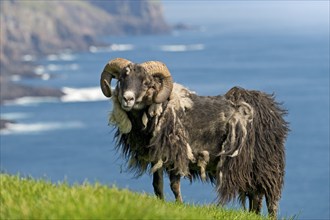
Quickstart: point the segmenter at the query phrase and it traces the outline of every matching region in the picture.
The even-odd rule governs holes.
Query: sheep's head
[[[106,97],[112,97],[111,86],[112,77],[118,80],[114,93],[118,100],[123,110],[128,111],[133,109],[138,110],[154,103],[161,103],[167,100],[171,93],[173,86],[173,82],[170,73],[165,64],[158,61],[150,61],[140,64],[136,64],[120,57],[110,61],[106,65],[101,75],[100,85],[103,93]]]

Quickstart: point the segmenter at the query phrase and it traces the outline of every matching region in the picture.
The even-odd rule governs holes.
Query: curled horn
[[[153,97],[153,101],[156,103],[161,103],[165,101],[170,95],[172,91],[173,85],[173,81],[170,73],[168,69],[164,63],[157,61],[147,61],[149,62],[142,63],[141,66],[145,69],[147,73],[153,76],[160,76],[162,81],[162,85],[160,90],[157,95]]]
[[[118,79],[119,77],[119,75],[122,69],[126,67],[131,61],[121,58],[117,58],[108,62],[104,68],[104,69],[101,75],[100,84],[101,89],[103,93],[106,97],[111,97],[111,82],[112,78]]]

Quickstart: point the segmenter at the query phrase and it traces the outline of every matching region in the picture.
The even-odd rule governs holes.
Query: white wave
[[[65,61],[72,61],[76,59],[76,58],[73,54],[68,52],[63,52],[65,53],[55,54],[50,54],[47,56],[47,60],[50,61],[58,61],[60,60]]]
[[[46,66],[46,69],[49,71],[54,71],[52,72],[56,71],[59,71],[63,69],[62,65],[50,64]]]
[[[74,88],[64,87],[63,89],[62,87],[63,96],[59,98],[57,97],[30,97],[30,96],[18,98],[13,100],[8,100],[4,101],[4,105],[11,106],[15,105],[24,106],[37,106],[42,103],[47,103],[68,102],[83,102],[104,101],[108,99],[104,96],[99,87],[81,88]]]
[[[180,44],[177,44],[173,45],[163,45],[159,47],[161,51],[172,52],[180,52],[191,51],[195,51],[204,50],[205,48],[204,44],[194,44],[186,45]]]
[[[41,79],[45,81],[49,80],[51,77],[51,75],[46,73],[41,75]]]
[[[78,64],[77,63],[73,63],[73,64],[68,65],[68,69],[71,70],[78,70],[80,68]]]
[[[68,70],[77,70],[79,69],[79,65],[77,63],[74,63],[70,64],[60,65],[54,64],[50,64],[46,66],[46,70],[50,71],[51,72],[57,71]]]
[[[59,55],[60,60],[67,61],[72,61],[76,59],[76,58],[73,54],[69,53],[63,53]]]
[[[34,70],[35,74],[39,76],[43,80],[48,80],[52,77],[51,76],[48,72],[47,74],[47,70],[56,69],[60,69],[55,65],[49,65],[46,67],[45,67],[41,65],[37,66]]]
[[[30,54],[27,54],[22,56],[22,61],[29,62],[36,61],[36,57]]]
[[[51,54],[47,56],[47,60],[50,61],[55,61],[59,60],[59,59],[58,55],[54,54]]]
[[[37,66],[34,70],[35,74],[40,75],[44,74],[46,70],[46,68],[44,66],[41,65]]]
[[[34,73],[40,76],[41,76],[42,79],[47,80],[49,79],[50,75],[48,72],[52,72],[67,71],[74,71],[79,70],[80,67],[79,64],[75,63],[70,63],[72,64],[66,64],[62,65],[56,64],[49,64],[45,66],[40,65],[38,66],[34,69]]]
[[[37,134],[45,132],[54,130],[73,129],[83,128],[84,124],[80,122],[76,121],[73,121],[69,122],[43,122],[27,124],[15,123],[7,123],[5,129],[0,130],[0,134],[2,135],[19,134]]]
[[[134,49],[134,45],[128,44],[113,44],[110,46],[111,50],[116,51],[127,51],[132,50]]]
[[[94,53],[98,52],[99,48],[95,46],[90,46],[89,49],[90,52],[93,53]]]
[[[130,44],[112,44],[109,46],[105,46],[101,47],[97,46],[91,46],[89,47],[89,51],[92,53],[102,53],[116,51],[129,51],[134,49],[135,47],[134,45]]]
[[[25,119],[30,117],[30,114],[18,112],[13,112],[9,113],[4,113],[0,115],[0,117],[8,120],[12,120]]]
[[[21,80],[21,76],[19,75],[12,75],[10,78],[11,81],[16,82]]]
[[[53,97],[35,97],[25,96],[27,97],[23,97],[12,100],[8,100],[4,101],[4,104],[7,105],[12,105],[29,106],[36,106],[40,104],[41,103],[49,103],[58,102],[59,100],[59,98]]]
[[[101,91],[102,90],[98,87],[84,88],[71,88],[65,87],[61,90],[66,94],[59,99],[63,102],[82,102],[101,101],[106,100],[106,98]]]

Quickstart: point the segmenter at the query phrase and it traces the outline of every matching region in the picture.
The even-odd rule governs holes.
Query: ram
[[[106,97],[112,97],[113,109],[109,117],[109,123],[117,128],[115,135],[117,142],[117,150],[121,151],[128,163],[128,169],[139,175],[148,172],[153,173],[153,182],[154,192],[160,199],[164,199],[163,186],[163,177],[164,171],[169,175],[171,189],[177,201],[182,202],[182,197],[180,191],[180,177],[186,177],[192,181],[197,179],[214,184],[218,195],[219,204],[223,205],[237,198],[245,208],[246,198],[249,202],[249,210],[257,213],[261,212],[262,200],[265,195],[269,215],[276,217],[279,201],[284,180],[285,158],[284,143],[289,130],[288,124],[283,118],[286,113],[274,99],[273,95],[269,95],[262,92],[247,90],[236,87],[229,90],[225,95],[211,96],[199,96],[181,85],[174,83],[170,73],[166,65],[158,61],[150,61],[140,64],[136,64],[122,58],[117,58],[108,62],[101,75],[100,85],[103,93]],[[111,80],[116,78],[117,82],[115,89],[111,89]]]

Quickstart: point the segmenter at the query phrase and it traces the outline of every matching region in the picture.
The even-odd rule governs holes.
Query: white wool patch
[[[206,179],[206,172],[205,172],[207,164],[208,164],[210,158],[209,157],[209,152],[207,151],[202,151],[198,153],[198,157],[197,166],[200,167],[201,177],[204,182]]]
[[[142,117],[142,122],[144,126],[145,129],[147,127],[148,119],[147,115],[145,112]]]
[[[193,162],[195,162],[195,158],[192,152],[191,146],[187,143],[187,155],[189,160]]]
[[[230,134],[230,141],[228,137],[223,146],[227,144],[229,145],[230,149],[226,150],[229,151],[233,151],[234,149],[234,152],[227,156],[231,157],[235,157],[238,156],[241,151],[241,149],[245,146],[247,138],[247,126],[253,121],[254,111],[253,109],[248,103],[244,102],[240,102],[239,105],[234,105],[236,104],[232,103],[235,108],[236,108],[234,112],[228,121],[228,123],[230,126],[229,132]],[[235,132],[237,128],[241,129],[242,134],[241,135],[241,136]],[[225,152],[221,153],[219,155],[227,153]],[[236,142],[241,141],[238,143]]]
[[[113,104],[113,109],[109,117],[109,123],[114,125],[118,127],[120,132],[120,133],[125,134],[130,132],[132,128],[132,126],[131,122],[128,117],[127,113],[122,109],[118,100],[117,96],[113,96],[112,98]]]
[[[219,182],[218,186],[220,189],[223,181],[223,174],[221,170],[219,173]]]
[[[252,122],[253,121],[254,111],[253,107],[247,103],[246,102],[242,102],[241,101],[240,106],[238,110],[241,114],[244,119],[248,122]]]
[[[163,167],[163,160],[159,159],[161,160],[157,160],[159,161],[151,168],[151,173],[154,173],[158,170]]]
[[[222,165],[223,167],[224,160],[223,156],[220,156],[219,162],[218,162],[217,166],[217,170],[219,173],[219,179],[217,180],[218,182],[218,184],[217,184],[220,189],[222,182],[223,174],[221,170],[222,170]],[[226,152],[223,150],[219,153],[222,154]]]
[[[231,155],[229,156],[231,157],[235,157],[239,154],[239,150],[237,150]]]
[[[183,110],[189,109],[193,107],[193,102],[189,97],[190,94],[192,94],[194,93],[188,90],[188,89],[181,85],[176,83],[173,84],[173,89],[170,97],[169,106],[174,108],[176,110],[182,109]]]
[[[162,104],[154,104],[150,105],[150,106],[148,110],[148,114],[152,117],[156,116],[160,116],[163,111]]]
[[[130,68],[128,67],[126,67],[126,74],[129,75],[130,73]]]

